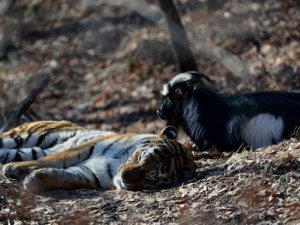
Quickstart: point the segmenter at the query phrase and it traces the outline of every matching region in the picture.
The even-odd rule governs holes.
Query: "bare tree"
[[[197,71],[197,66],[192,52],[190,46],[186,32],[180,18],[180,16],[173,1],[174,0],[158,0],[160,7],[164,14],[170,34],[171,41],[174,47],[175,52],[179,69],[181,72],[190,71]]]

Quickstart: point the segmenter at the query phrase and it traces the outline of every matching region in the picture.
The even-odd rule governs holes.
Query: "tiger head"
[[[195,176],[196,172],[196,166],[192,158],[191,151],[176,140],[177,132],[175,127],[168,126],[161,132],[159,136],[153,136],[148,144],[137,149],[130,159],[125,163],[120,166],[119,170],[114,182],[118,189],[122,189],[137,190],[147,188],[155,188],[161,186],[168,186],[184,179]]]

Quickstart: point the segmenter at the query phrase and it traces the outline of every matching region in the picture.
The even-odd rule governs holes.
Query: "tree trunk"
[[[170,34],[171,41],[174,47],[175,52],[177,61],[178,68],[180,72],[193,71],[197,71],[197,66],[191,50],[190,45],[188,41],[187,35],[181,21],[180,17],[173,0],[159,0],[160,7],[164,14]]]

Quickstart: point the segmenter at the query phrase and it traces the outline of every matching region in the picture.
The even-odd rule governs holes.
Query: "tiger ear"
[[[174,126],[169,126],[171,125],[167,126],[163,129],[161,131],[159,135],[162,138],[166,139],[170,139],[174,140],[177,139],[177,134],[178,132],[176,127]]]

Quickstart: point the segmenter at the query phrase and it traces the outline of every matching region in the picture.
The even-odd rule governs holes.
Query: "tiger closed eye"
[[[137,162],[140,162],[143,158],[143,152],[141,152],[137,157]]]

